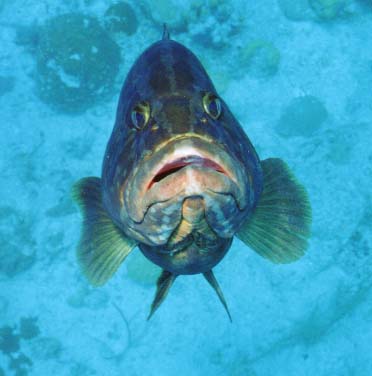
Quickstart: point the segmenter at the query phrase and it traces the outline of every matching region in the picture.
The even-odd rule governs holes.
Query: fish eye
[[[145,102],[139,102],[133,109],[131,113],[131,121],[134,128],[138,130],[142,130],[147,124],[149,120],[150,116],[150,107],[149,103]]]
[[[211,93],[206,93],[203,97],[203,107],[205,111],[208,115],[214,119],[218,119],[220,116],[222,111],[221,100],[215,95]]]

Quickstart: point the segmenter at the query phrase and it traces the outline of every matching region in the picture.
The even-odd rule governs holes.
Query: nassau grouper
[[[215,290],[231,319],[224,296],[211,269],[220,262],[229,249],[235,235],[254,251],[275,263],[287,263],[298,259],[304,254],[310,234],[311,210],[305,189],[297,181],[285,163],[281,159],[272,158],[261,161],[246,134],[216,90],[207,73],[195,55],[182,45],[170,39],[168,31],[164,26],[163,38],[144,51],[134,64],[125,81],[120,95],[115,124],[104,155],[101,178],[89,177],[81,179],[73,186],[73,196],[82,211],[83,219],[82,234],[77,250],[78,259],[84,274],[93,285],[102,285],[115,273],[128,254],[137,246],[148,259],[162,268],[148,319],[162,303],[177,276],[201,273]]]

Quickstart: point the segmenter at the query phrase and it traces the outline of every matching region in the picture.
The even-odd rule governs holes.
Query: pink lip
[[[200,156],[191,155],[189,156],[183,157],[175,160],[171,162],[167,163],[158,171],[150,182],[147,188],[148,190],[156,183],[160,181],[166,177],[172,174],[189,165],[194,165],[212,169],[218,172],[223,173],[227,175],[225,170],[217,163],[207,158],[200,157]]]
[[[180,200],[187,196],[194,195],[207,195],[211,192],[216,194],[229,192],[234,196],[241,210],[247,205],[247,196],[245,187],[247,187],[249,182],[241,163],[210,139],[198,135],[186,136],[167,140],[155,150],[151,158],[137,166],[128,180],[123,193],[123,207],[121,211],[122,221],[126,221],[140,225],[143,221],[149,207],[157,203]]]

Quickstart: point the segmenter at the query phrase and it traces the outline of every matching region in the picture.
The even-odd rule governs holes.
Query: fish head
[[[117,224],[126,234],[148,247],[162,247],[171,253],[172,247],[167,247],[179,232],[183,221],[191,223],[190,233],[182,233],[178,241],[183,242],[197,227],[202,218],[204,225],[202,234],[220,239],[224,249],[231,244],[230,240],[254,208],[262,189],[262,174],[258,157],[250,141],[224,101],[218,94],[202,65],[192,52],[180,44],[170,40],[163,40],[153,45],[141,55],[131,70],[123,87],[118,108],[116,124],[107,148],[102,171],[103,185],[103,200],[106,209]],[[184,202],[190,199],[197,199],[198,207],[191,205],[186,215]]]

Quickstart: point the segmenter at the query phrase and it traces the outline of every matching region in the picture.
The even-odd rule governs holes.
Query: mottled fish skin
[[[208,75],[195,55],[181,44],[169,39],[164,39],[150,46],[137,60],[130,71],[123,86],[120,97],[114,129],[107,146],[102,169],[103,201],[105,209],[116,224],[130,237],[138,241],[144,254],[154,262],[163,267],[178,274],[188,274],[204,272],[211,269],[224,256],[231,244],[233,235],[252,212],[261,194],[263,183],[262,172],[259,159],[250,141],[224,101],[219,97]],[[136,191],[145,187],[132,187],[130,183],[136,175],[146,174],[150,162],[160,147],[179,139],[188,142],[196,148],[203,148],[215,154],[220,154],[218,150],[229,156],[245,180],[236,182],[246,199],[244,207],[239,207],[233,194],[207,194],[204,199],[207,210],[205,215],[211,231],[216,237],[210,251],[216,253],[205,257],[199,251],[208,254],[208,249],[198,250],[195,243],[186,250],[186,254],[178,253],[177,258],[166,246],[167,241],[182,219],[182,205],[185,198],[168,200],[148,207],[144,218],[132,218],[126,206],[126,200],[136,201]],[[141,130],[134,129],[131,123],[132,108],[142,101],[150,103],[151,114],[147,125]],[[222,110],[220,118],[214,119],[206,113],[203,107],[203,96],[208,92],[220,98]],[[192,258],[192,262],[184,261],[188,256]],[[169,146],[168,153],[175,151]],[[176,141],[174,148],[180,147]],[[198,263],[205,265],[198,268]],[[178,265],[172,269],[174,262]]]

